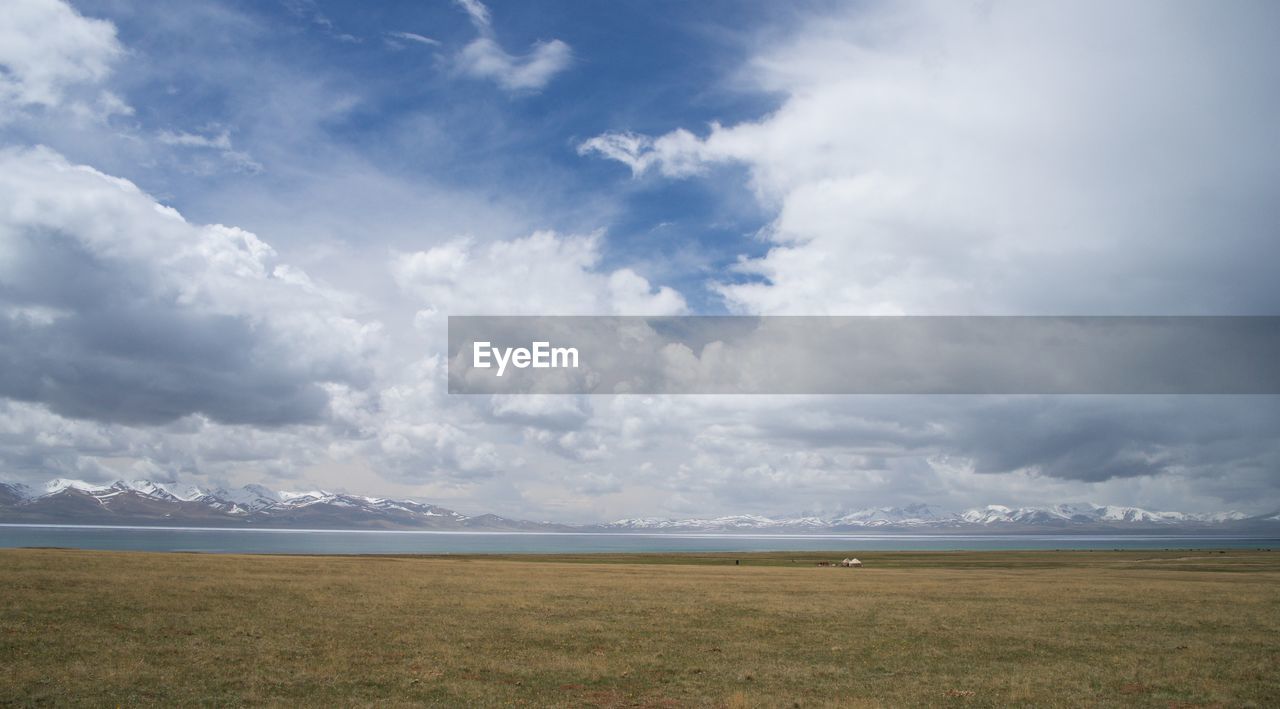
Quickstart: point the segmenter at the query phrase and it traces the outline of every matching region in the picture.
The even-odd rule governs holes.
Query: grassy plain
[[[33,550],[0,550],[0,705],[345,705],[718,706],[1280,706],[1280,555],[1277,551],[858,553],[868,566],[859,570],[816,568],[813,562],[841,558],[842,554],[593,555],[546,557],[288,557]]]

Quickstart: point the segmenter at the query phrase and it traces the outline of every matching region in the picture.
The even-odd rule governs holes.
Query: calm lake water
[[[1280,539],[1255,537],[1134,535],[941,535],[888,534],[764,535],[740,534],[530,533],[286,530],[78,526],[0,525],[0,547],[59,547],[112,550],[179,551],[218,553],[376,554],[664,552],[934,550],[1280,548]]]

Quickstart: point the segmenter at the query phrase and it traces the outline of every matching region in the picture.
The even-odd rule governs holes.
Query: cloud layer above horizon
[[[790,9],[623,5],[611,9],[456,1],[368,15],[340,2],[292,2],[270,8],[209,1],[165,9],[62,0],[17,0],[0,20],[0,479],[143,477],[224,484],[291,480],[358,492],[417,496],[464,510],[581,522],[623,517],[824,511],[920,501],[949,506],[1090,501],[1192,511],[1280,508],[1280,401],[1263,397],[449,397],[444,372],[444,322],[448,314],[1280,314],[1278,279],[1280,64],[1270,33],[1280,15],[1271,3],[1017,3],[971,7],[939,2],[816,4]]]

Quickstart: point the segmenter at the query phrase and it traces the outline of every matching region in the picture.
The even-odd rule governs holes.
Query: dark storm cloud
[[[202,312],[175,303],[174,295],[157,288],[148,272],[95,256],[66,234],[34,231],[11,236],[8,246],[16,266],[0,284],[0,305],[24,314],[0,320],[0,396],[43,403],[64,416],[133,424],[159,424],[198,412],[224,423],[272,425],[318,421],[328,401],[325,392],[310,378],[317,373],[297,370],[283,350],[247,316]]]
[[[62,416],[133,425],[155,425],[199,413],[219,423],[270,426],[317,422],[325,416],[329,398],[323,385],[332,381],[359,386],[369,382],[360,338],[369,330],[335,307],[336,296],[312,283],[304,273],[276,263],[273,249],[250,233],[229,227],[192,225],[128,183],[69,163],[50,150],[0,151],[0,397],[43,404]]]
[[[1179,471],[1195,475],[1230,475],[1234,468],[1267,459],[1276,471],[1280,468],[1280,396],[1156,396],[1152,397],[1097,397],[1027,398],[980,404],[967,413],[955,429],[957,452],[972,456],[977,473],[1000,473],[1031,468],[1049,477],[1090,482]]]
[[[1268,471],[1273,483],[1280,483],[1280,396],[1137,396],[985,397],[961,396],[857,396],[796,400],[785,417],[767,410],[754,411],[725,426],[727,432],[792,449],[825,451],[845,450],[867,455],[915,458],[921,456],[960,456],[972,460],[976,473],[995,474],[1026,470],[1057,479],[1090,482],[1177,472],[1196,477],[1233,475],[1237,469]]]

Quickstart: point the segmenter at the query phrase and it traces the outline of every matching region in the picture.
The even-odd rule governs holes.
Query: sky
[[[1196,512],[1280,509],[1280,402],[1272,396],[754,396],[448,396],[444,330],[448,314],[1265,315],[1279,314],[1280,57],[1273,38],[1280,7],[1269,2],[620,2],[334,1],[128,3],[121,0],[9,0],[0,18],[0,478],[15,480],[144,478],[219,486],[250,484],[413,497],[467,512],[582,523],[630,517],[813,513],[925,502],[948,508],[1090,502]]]

